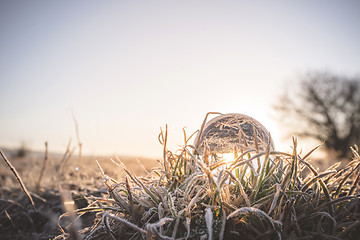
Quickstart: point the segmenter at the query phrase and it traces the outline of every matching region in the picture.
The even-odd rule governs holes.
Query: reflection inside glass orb
[[[270,144],[270,151],[274,150],[274,146],[270,134],[263,125],[256,120],[248,116],[240,114],[223,114],[208,121],[204,127],[203,131],[198,135],[197,146],[201,152],[207,144],[211,154],[226,160],[224,161],[231,162],[234,158],[234,153],[235,151],[240,154],[249,150],[253,150],[256,152],[261,152],[265,151],[268,144]]]
[[[225,161],[225,165],[226,164],[232,163],[235,159],[234,153],[224,153],[222,154],[221,155],[221,159]]]

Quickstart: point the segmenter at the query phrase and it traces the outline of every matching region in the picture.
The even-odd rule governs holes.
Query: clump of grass
[[[317,147],[305,155],[299,154],[297,150],[297,140],[293,137],[293,145],[291,153],[271,151],[269,147],[264,152],[250,147],[235,153],[236,158],[230,165],[223,161],[217,161],[209,152],[206,145],[203,150],[189,144],[190,138],[184,133],[184,146],[176,152],[169,151],[166,147],[167,131],[160,133],[159,139],[164,147],[164,155],[159,168],[155,168],[146,178],[140,178],[131,174],[119,159],[111,160],[125,171],[127,176],[119,181],[111,178],[99,167],[109,194],[108,198],[97,198],[88,208],[76,210],[79,214],[90,211],[97,211],[97,220],[93,227],[82,231],[86,239],[288,239],[355,239],[360,232],[360,210],[358,185],[360,177],[360,155],[353,149],[354,156],[352,161],[340,170],[339,163],[320,173],[308,161],[311,154]],[[255,169],[251,164],[259,158],[263,159],[261,168]]]

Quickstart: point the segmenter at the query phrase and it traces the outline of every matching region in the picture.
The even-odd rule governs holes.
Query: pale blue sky
[[[85,154],[112,154],[142,156],[161,156],[161,147],[157,140],[158,130],[168,122],[170,147],[175,150],[177,144],[182,144],[182,128],[186,126],[189,134],[199,128],[206,113],[212,111],[243,113],[255,117],[272,132],[276,145],[281,147],[280,137],[282,130],[271,117],[271,106],[284,89],[284,82],[293,83],[300,72],[308,70],[327,69],[340,74],[352,75],[360,73],[360,1],[125,1],[24,1],[2,0],[0,4],[0,146],[17,146],[24,140],[32,149],[42,149],[44,141],[49,141],[50,150],[63,152],[71,135],[75,143],[72,110],[76,115]]]

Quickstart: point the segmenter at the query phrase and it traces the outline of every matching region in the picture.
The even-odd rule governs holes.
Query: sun
[[[231,164],[235,159],[234,153],[230,152],[231,153],[226,153],[222,154],[222,159],[225,160],[226,164]]]

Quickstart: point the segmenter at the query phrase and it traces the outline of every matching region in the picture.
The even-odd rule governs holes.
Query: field
[[[23,158],[9,158],[21,177],[28,190],[21,190],[11,168],[2,162],[1,167],[0,207],[2,212],[0,216],[0,233],[1,239],[196,239],[224,240],[241,239],[358,239],[360,232],[360,194],[359,190],[360,174],[360,158],[357,147],[353,148],[353,158],[349,159],[346,164],[336,164],[321,172],[311,164],[311,156],[317,147],[307,153],[298,153],[297,139],[293,137],[292,148],[287,152],[270,150],[270,141],[265,150],[261,150],[256,139],[252,146],[244,139],[245,150],[239,151],[235,148],[232,162],[218,158],[210,153],[206,144],[202,148],[196,140],[194,145],[188,145],[186,135],[184,147],[172,152],[166,148],[167,133],[165,131],[159,138],[164,147],[164,157],[157,162],[151,159],[116,158],[83,156],[77,165],[78,156],[73,156],[64,163],[60,154],[46,157],[36,154]],[[41,182],[39,182],[44,162],[47,162]],[[149,174],[150,168],[157,166]]]
[[[109,160],[115,156],[82,156],[79,166],[79,171],[74,170],[76,169],[78,156],[73,156],[65,161],[61,169],[59,166],[63,158],[63,154],[49,154],[39,187],[38,182],[44,162],[44,153],[29,152],[26,156],[21,158],[17,157],[15,151],[8,150],[3,152],[16,169],[26,187],[29,191],[35,203],[35,211],[32,207],[29,200],[21,189],[19,184],[14,175],[2,159],[0,163],[0,239],[52,239],[61,234],[58,225],[58,219],[60,215],[64,213],[63,199],[67,197],[74,199],[77,208],[86,207],[90,201],[87,197],[101,197],[107,194],[107,190],[103,183],[101,174],[96,163],[97,159],[105,171],[116,179],[119,179],[124,176],[124,171],[117,167]],[[137,176],[143,176],[156,164],[156,160],[152,159],[129,157],[119,157]],[[83,226],[91,226],[95,217],[95,214],[88,214],[82,221]]]

